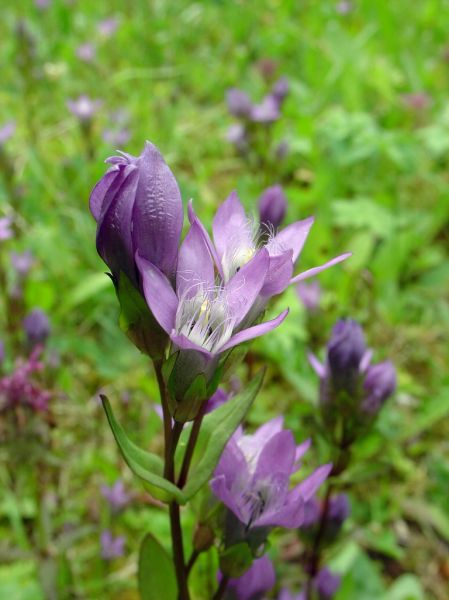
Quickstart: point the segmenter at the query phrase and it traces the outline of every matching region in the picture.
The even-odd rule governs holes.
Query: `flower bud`
[[[215,537],[214,532],[209,525],[205,524],[198,523],[197,527],[196,527],[193,539],[193,547],[197,552],[201,552],[206,551],[213,545]]]
[[[44,343],[50,334],[51,328],[49,320],[46,314],[41,309],[35,308],[24,318],[23,325],[29,346],[34,346],[41,343]]]
[[[349,395],[355,392],[359,379],[359,368],[362,358],[366,351],[366,346],[363,333],[359,324],[355,320],[348,319],[339,321],[334,328],[332,337],[328,347],[328,364],[332,381],[332,387],[335,392],[344,391]]]
[[[281,106],[290,91],[290,85],[288,79],[285,77],[281,77],[274,85],[272,91],[272,95],[277,101],[279,106]]]
[[[183,220],[183,209],[180,191],[175,178],[157,148],[148,141],[141,155],[136,157],[126,153],[106,159],[111,167],[93,189],[90,199],[90,209],[97,222],[97,250],[112,272],[117,281],[121,272],[125,273],[131,282],[137,286],[138,277],[135,265],[135,255],[137,250],[141,257],[149,261],[169,277],[173,275],[176,265]]]
[[[287,200],[281,185],[274,185],[267,188],[262,194],[259,201],[259,217],[262,227],[267,230],[276,229],[280,226],[285,216],[287,208]]]
[[[385,361],[374,365],[370,365],[366,373],[364,384],[364,388],[366,395],[362,405],[362,410],[366,413],[372,415],[376,414],[380,409],[388,397],[392,395],[396,388],[396,373],[393,364],[389,361]]]
[[[321,569],[317,575],[314,580],[314,586],[317,592],[319,600],[332,600],[341,584],[341,579],[339,575],[332,573],[327,567]]]

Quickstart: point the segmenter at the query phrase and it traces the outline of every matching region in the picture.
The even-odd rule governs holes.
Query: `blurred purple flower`
[[[336,12],[341,15],[347,15],[351,13],[353,11],[354,7],[352,2],[345,0],[338,2],[336,6]]]
[[[0,411],[14,408],[17,406],[26,406],[38,412],[45,412],[48,408],[48,403],[52,396],[52,392],[44,389],[34,380],[33,376],[45,367],[39,358],[42,349],[38,347],[32,352],[27,361],[23,362],[18,362],[13,373],[0,379]]]
[[[240,152],[244,152],[247,148],[248,144],[247,131],[245,125],[242,123],[235,123],[228,128],[226,135],[226,139],[235,146]]]
[[[12,251],[10,254],[11,265],[17,273],[19,277],[23,278],[27,275],[34,264],[35,260],[32,254],[28,249],[25,252],[19,253]]]
[[[45,342],[49,335],[50,335],[51,329],[50,323],[48,317],[45,312],[38,308],[35,308],[26,316],[23,322],[23,327],[26,334],[28,343],[33,346]]]
[[[118,27],[119,23],[118,19],[115,17],[109,17],[105,19],[100,21],[99,21],[97,25],[97,29],[101,36],[108,38],[112,36],[116,31]]]
[[[321,509],[320,503],[315,496],[306,502],[304,506],[304,518],[300,529],[309,529],[316,525],[320,519]]]
[[[259,123],[263,123],[268,124],[272,123],[280,118],[280,107],[278,101],[272,94],[265,96],[260,104],[253,105],[251,110],[250,117],[251,121]]]
[[[291,490],[289,490],[290,477],[300,468],[300,460],[310,446],[309,440],[296,447],[292,432],[288,430],[283,430],[283,417],[277,417],[264,425],[251,435],[243,435],[241,428],[236,432],[225,447],[210,484],[213,493],[237,518],[244,527],[246,534],[250,529],[259,528],[268,529],[274,527],[298,528],[304,521],[304,504],[313,497],[319,487],[326,479],[331,469],[331,465],[323,465]]]
[[[365,398],[362,404],[362,410],[369,414],[376,414],[380,409],[384,403],[394,392],[396,388],[396,372],[393,364],[389,361],[385,361],[374,365],[368,366],[364,383]]]
[[[301,282],[297,285],[296,290],[299,298],[303,304],[306,309],[312,312],[318,309],[321,297],[321,289],[320,285],[318,281],[315,280],[309,283]]]
[[[427,93],[423,92],[415,92],[415,93],[402,94],[402,100],[405,106],[408,108],[418,112],[423,111],[430,106],[431,102],[431,98]]]
[[[12,236],[13,238],[12,223],[12,219],[9,217],[4,217],[0,218],[0,241],[6,240],[11,238]]]
[[[48,8],[51,4],[51,0],[34,0],[34,3],[36,7],[42,10],[44,10]]]
[[[9,121],[3,125],[0,129],[0,147],[14,135],[16,129],[16,125],[15,121]]]
[[[76,117],[82,122],[88,122],[91,120],[102,105],[103,104],[101,100],[94,100],[90,99],[87,95],[81,95],[75,100],[67,100],[67,106],[72,114]]]
[[[87,63],[91,63],[95,59],[96,55],[96,50],[95,46],[91,43],[87,42],[88,43],[81,44],[76,50],[76,56],[81,60]]]
[[[5,348],[4,343],[1,339],[0,341],[0,366],[3,361],[4,361],[5,355]]]
[[[319,572],[316,576],[314,580],[314,586],[318,594],[319,600],[332,600],[339,588],[341,583],[341,579],[339,575],[332,573],[328,568],[324,567]]]
[[[275,152],[276,157],[280,160],[284,159],[288,154],[290,149],[290,147],[289,143],[285,140],[282,140],[277,146]]]
[[[273,233],[279,227],[284,219],[287,209],[287,200],[282,187],[277,184],[265,189],[260,198],[258,206],[259,210],[259,219],[264,230]]]
[[[118,282],[120,272],[124,273],[132,283],[137,284],[137,271],[135,261],[136,251],[139,256],[139,261],[145,260],[172,279],[178,258],[178,248],[183,222],[183,211],[181,195],[176,179],[157,148],[148,141],[141,155],[136,157],[126,153],[121,153],[106,160],[111,166],[92,191],[90,198],[90,206],[91,212],[97,222],[97,251],[111,270],[114,277]]]
[[[216,392],[210,397],[206,404],[205,413],[209,413],[211,412],[226,402],[230,398],[230,394],[229,394],[224,390],[222,388],[218,388]]]
[[[266,593],[274,587],[275,583],[275,573],[273,565],[269,558],[266,555],[255,560],[250,568],[245,574],[238,578],[230,579],[224,596],[225,600],[262,600]]]
[[[127,144],[131,136],[130,131],[125,128],[117,130],[108,128],[103,130],[102,137],[104,141],[112,146],[116,147],[123,146]]]
[[[290,91],[290,85],[288,79],[284,76],[279,79],[273,86],[271,94],[272,96],[278,104],[279,108],[281,107],[285,99],[288,95]]]
[[[122,480],[118,479],[112,486],[104,485],[101,486],[101,493],[104,498],[108,501],[113,512],[118,512],[126,506],[130,502],[130,497],[126,491]]]
[[[110,530],[104,530],[101,534],[100,540],[101,548],[101,557],[105,560],[112,560],[120,557],[124,555],[124,550],[125,538],[121,536],[114,537]]]
[[[247,93],[239,89],[235,88],[232,88],[227,91],[226,96],[228,108],[229,112],[234,116],[239,117],[249,117],[251,113],[252,108],[252,104],[250,99]]]

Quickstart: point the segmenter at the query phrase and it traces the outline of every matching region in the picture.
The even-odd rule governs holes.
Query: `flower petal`
[[[174,328],[170,333],[170,338],[172,343],[182,350],[193,350],[202,354],[206,358],[210,360],[213,358],[213,354],[204,348],[196,344],[189,339],[185,336],[181,334],[177,334]]]
[[[332,469],[332,464],[327,464],[319,467],[307,478],[290,491],[289,494],[292,500],[297,500],[301,498],[306,502],[313,497],[318,489],[327,478]]]
[[[180,299],[186,293],[188,297],[195,295],[200,285],[208,289],[214,285],[215,278],[214,267],[210,253],[203,236],[198,221],[194,221],[181,246],[179,251],[176,282],[177,288],[177,294]]]
[[[90,211],[97,222],[99,221],[101,215],[106,194],[111,187],[115,180],[120,174],[120,170],[117,168],[112,168],[99,180],[92,190],[89,200]]]
[[[316,356],[311,352],[309,352],[307,356],[310,364],[316,373],[321,379],[325,377],[326,373],[326,368],[324,364],[320,362]]]
[[[261,289],[260,294],[263,298],[268,299],[275,295],[283,292],[289,285],[293,272],[292,250],[290,250],[278,256],[270,256],[269,268],[263,285]]]
[[[158,268],[148,261],[142,258],[137,251],[136,256],[136,263],[142,278],[142,284],[145,298],[148,305],[154,316],[166,333],[170,334],[174,327],[178,303],[178,299],[167,278]]]
[[[314,217],[309,217],[309,218],[293,223],[289,225],[277,233],[267,244],[267,248],[271,256],[275,256],[283,253],[291,249],[293,254],[292,257],[293,263],[295,263],[304,245],[314,221]]]
[[[200,220],[194,212],[192,200],[190,200],[188,204],[188,215],[189,221],[192,225],[196,221],[200,228],[202,235],[217,268],[219,273],[223,277],[221,261],[218,256],[216,249],[206,229]]]
[[[227,249],[232,251],[232,248],[241,244],[250,247],[252,244],[252,239],[249,234],[248,225],[248,219],[236,192],[234,190],[218,209],[214,218],[212,228],[214,241],[218,256],[220,261],[222,261]]]
[[[244,522],[244,519],[241,513],[237,502],[235,497],[227,486],[227,482],[224,475],[219,475],[211,480],[209,484],[212,491],[217,498],[235,514],[240,521]]]
[[[183,209],[181,196],[178,184],[173,174],[157,148],[151,142],[146,142],[145,148],[139,159],[138,167],[139,173],[139,180],[133,214],[133,241],[141,256],[156,265],[165,273],[170,276],[176,267],[178,248],[183,222]]]
[[[290,282],[292,284],[297,283],[306,279],[314,276],[324,270],[330,267],[343,261],[352,256],[352,253],[345,253],[334,258],[320,266],[312,268],[306,271],[295,276]]]
[[[263,335],[279,326],[284,320],[288,314],[289,310],[287,309],[274,319],[254,326],[239,332],[231,337],[231,339],[222,347],[218,349],[221,353],[241,343],[243,343],[252,339]]]
[[[276,510],[272,512],[267,511],[267,513],[262,515],[257,521],[257,527],[282,527],[291,529],[295,529],[301,525],[304,519],[304,501],[300,498],[294,498],[288,493],[285,504]]]
[[[268,479],[274,475],[281,477],[288,481],[294,464],[296,448],[293,433],[289,430],[282,430],[271,437],[262,449],[260,453],[254,473],[254,481],[263,480]]]

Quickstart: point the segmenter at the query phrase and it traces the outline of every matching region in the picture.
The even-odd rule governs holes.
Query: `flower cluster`
[[[324,264],[294,276],[294,267],[313,223],[313,217],[292,224],[261,241],[257,228],[253,227],[236,193],[232,193],[219,208],[213,221],[211,238],[189,204],[190,229],[181,245],[180,240],[183,223],[183,211],[180,191],[176,179],[155,146],[148,141],[142,154],[136,157],[126,153],[107,159],[111,167],[95,187],[90,198],[91,211],[97,222],[97,250],[109,267],[120,298],[125,279],[145,300],[150,318],[145,345],[138,346],[154,356],[156,345],[163,355],[168,343],[173,361],[169,388],[172,400],[172,415],[179,420],[194,419],[202,402],[215,392],[209,385],[220,363],[235,346],[266,333],[279,325],[287,315],[287,309],[269,322],[260,322],[265,308],[271,297],[284,291],[289,284],[303,280],[347,258],[348,254],[341,255]],[[202,389],[198,397],[192,402],[192,386]],[[183,399],[187,395],[191,398],[189,406],[184,406]]]

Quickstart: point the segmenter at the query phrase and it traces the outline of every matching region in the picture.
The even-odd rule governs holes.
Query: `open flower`
[[[179,251],[175,291],[168,279],[159,268],[138,254],[136,259],[142,278],[144,294],[148,304],[157,321],[170,337],[174,347],[184,350],[194,350],[210,360],[236,345],[264,334],[279,325],[286,316],[288,311],[284,311],[274,320],[242,329],[242,323],[253,305],[263,285],[269,266],[269,256],[266,250],[260,252],[222,283],[217,283],[215,277],[214,264],[199,223],[194,221]]]
[[[189,218],[191,223],[197,222],[217,267],[219,274],[225,282],[229,280],[260,253],[264,252],[268,253],[268,267],[264,281],[259,291],[256,308],[260,314],[271,297],[282,292],[291,284],[297,283],[315,275],[347,258],[352,254],[346,253],[338,256],[320,266],[312,268],[293,277],[293,269],[303,247],[314,221],[313,217],[293,223],[264,240],[258,239],[258,227],[254,228],[243,207],[236,193],[232,193],[218,209],[212,224],[213,236],[213,243],[204,227],[196,216],[191,205],[189,205]]]
[[[283,429],[283,420],[280,416],[264,425],[251,435],[243,435],[241,429],[236,432],[225,448],[210,485],[213,492],[237,518],[244,527],[245,532],[255,528],[270,528],[278,526],[289,528],[299,527],[304,519],[304,505],[313,495],[329,474],[332,465],[322,465],[307,478],[289,491],[290,477],[300,468],[300,460],[310,446],[309,440],[297,447],[291,431]]]

